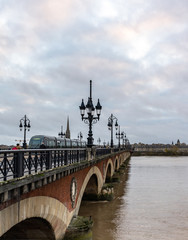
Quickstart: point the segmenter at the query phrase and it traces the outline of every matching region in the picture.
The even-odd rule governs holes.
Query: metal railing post
[[[51,153],[53,152],[49,151],[47,152],[46,153],[46,168],[47,170],[52,168],[52,157]]]
[[[5,182],[7,179],[7,153],[5,153],[4,155],[3,164],[4,162],[3,175],[4,177],[3,178]],[[13,174],[14,174],[14,173],[13,172]]]
[[[14,178],[22,177],[24,174],[24,152],[18,152],[14,153]]]
[[[87,157],[87,161],[91,161],[92,159],[91,152],[91,148],[87,148],[86,151]]]
[[[80,150],[77,150],[77,163],[81,162],[80,161]]]
[[[68,165],[68,150],[65,150],[65,154],[64,157],[65,155],[64,165]]]

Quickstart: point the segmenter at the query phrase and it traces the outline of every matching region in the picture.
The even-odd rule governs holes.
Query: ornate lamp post
[[[123,139],[124,133],[125,132],[120,132],[120,125],[119,128],[118,132],[116,132],[116,137],[118,140],[118,148],[120,148],[120,139]]]
[[[65,133],[63,133],[63,126],[61,126],[61,132],[59,132],[58,137],[59,135],[62,139],[63,138],[65,137]]]
[[[128,139],[127,140],[127,148],[130,149],[131,149],[131,145]]]
[[[101,140],[99,137],[97,141],[99,144],[100,147]]]
[[[129,141],[125,136],[125,148],[128,148]]]
[[[125,149],[126,141],[127,137],[126,139],[126,133],[123,132],[123,138],[122,143],[123,141],[123,146]]]
[[[114,116],[113,115],[112,113],[111,115],[108,119],[108,129],[111,130],[111,148],[113,148],[113,126],[114,120],[116,120],[115,125],[117,131],[118,126],[118,122],[117,124],[118,119]]]
[[[81,141],[83,137],[82,133],[80,131],[78,134],[78,139]]]
[[[23,148],[26,149],[27,148],[26,137],[26,132],[27,130],[30,131],[30,126],[31,128],[30,121],[25,114],[24,116],[21,120],[20,118],[20,124],[19,127],[21,132],[23,127],[24,129],[24,135]]]
[[[92,124],[94,124],[98,121],[99,121],[100,116],[102,107],[100,104],[99,99],[98,100],[96,107],[93,106],[92,97],[92,80],[90,80],[90,97],[88,97],[88,101],[85,107],[84,100],[82,99],[80,110],[82,121],[84,120],[84,124],[85,123],[89,125],[89,129],[87,141],[87,145],[88,147],[92,147],[93,145],[93,140],[94,140],[92,136],[93,136],[92,129]],[[88,117],[84,117],[85,113],[85,109],[87,112]],[[94,116],[95,112],[95,108],[96,109],[96,113],[97,117]]]

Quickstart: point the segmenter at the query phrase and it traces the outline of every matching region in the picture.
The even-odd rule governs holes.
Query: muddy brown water
[[[78,215],[92,216],[94,223],[92,231],[92,240],[188,240],[188,157],[132,157],[127,168],[121,176],[121,182],[115,185],[115,199],[110,202],[83,202]]]

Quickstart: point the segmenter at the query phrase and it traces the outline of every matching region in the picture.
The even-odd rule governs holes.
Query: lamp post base
[[[23,148],[26,149],[27,149],[27,143],[23,143]]]

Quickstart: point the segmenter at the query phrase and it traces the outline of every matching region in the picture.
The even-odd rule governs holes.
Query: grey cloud
[[[98,1],[91,5],[89,1],[76,2],[77,9],[73,8],[70,1],[67,10],[71,14],[63,16],[57,8],[57,16],[51,15],[56,12],[56,8],[49,9],[49,1],[19,1],[18,6],[16,1],[4,1],[0,10],[5,19],[4,29],[9,29],[0,33],[0,59],[1,63],[0,70],[0,87],[5,92],[0,95],[0,127],[4,136],[0,136],[2,142],[6,134],[10,136],[9,144],[17,136],[22,137],[17,126],[20,118],[26,113],[33,124],[29,136],[39,133],[44,133],[50,135],[57,135],[61,125],[66,126],[66,117],[70,117],[72,137],[77,137],[78,132],[83,131],[85,140],[87,136],[88,126],[81,121],[79,113],[79,106],[83,97],[86,103],[89,92],[89,80],[93,79],[93,100],[95,105],[99,97],[103,108],[100,122],[93,127],[95,140],[99,137],[104,141],[110,139],[110,134],[107,128],[107,120],[111,113],[117,116],[122,130],[126,132],[131,142],[160,142],[169,143],[177,137],[186,142],[186,121],[188,116],[187,107],[187,29],[186,25],[187,17],[185,11],[188,2],[180,1],[129,1],[122,4],[122,1],[112,2],[114,9],[119,14],[112,16],[108,13],[107,16],[100,15],[101,5]],[[139,42],[137,38],[142,37],[144,33],[149,39],[150,48],[142,55],[136,58],[131,58],[129,54]],[[164,28],[160,20],[161,12],[170,19]],[[127,38],[123,35],[122,28],[125,32],[132,29],[131,35]],[[154,15],[157,26],[150,25]],[[2,107],[7,108],[7,111],[1,112]],[[162,62],[161,57],[166,57],[166,61]],[[118,27],[119,32],[111,32]]]

